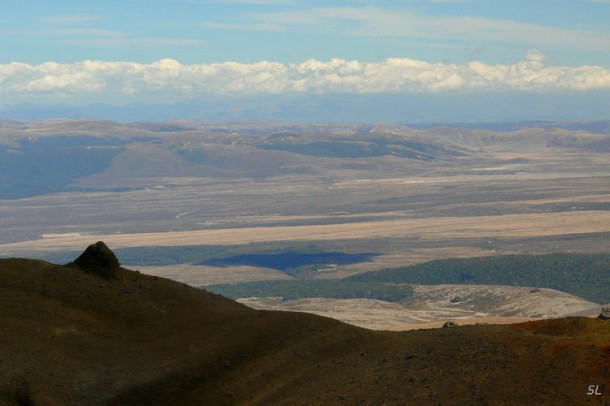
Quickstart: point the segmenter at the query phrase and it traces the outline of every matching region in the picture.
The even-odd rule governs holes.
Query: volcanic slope
[[[101,242],[89,247],[77,260],[65,266],[27,259],[1,259],[0,267],[0,405],[217,405],[248,404],[256,405],[409,404],[535,404],[544,405],[607,404],[610,400],[610,322],[598,319],[568,318],[505,326],[482,325],[399,333],[366,330],[310,314],[253,310],[228,299],[172,281],[122,269],[113,253]],[[591,386],[601,395],[588,395]]]

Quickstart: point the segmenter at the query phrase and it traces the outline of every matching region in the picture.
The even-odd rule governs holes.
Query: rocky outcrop
[[[602,307],[601,313],[599,314],[598,318],[604,320],[610,320],[610,307]]]
[[[95,274],[107,279],[116,279],[120,268],[120,264],[114,253],[108,248],[104,242],[100,241],[88,246],[84,252],[74,261],[66,265],[67,267],[77,268],[89,273]]]
[[[447,322],[443,324],[442,328],[449,328],[458,327],[459,325],[458,323],[450,321],[447,321]]]

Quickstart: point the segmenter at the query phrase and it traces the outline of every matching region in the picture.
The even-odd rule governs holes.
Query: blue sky
[[[537,49],[555,64],[570,66],[589,64],[610,67],[610,1],[574,0],[483,0],[329,1],[275,0],[156,0],[63,1],[0,0],[1,44],[0,63],[21,62],[36,64],[48,61],[73,62],[84,60],[125,61],[148,63],[169,57],[185,64],[207,63],[228,61],[253,62],[265,60],[296,63],[312,58],[323,60],[336,58],[378,61],[391,57],[403,57],[431,62],[447,62],[462,63],[473,58],[488,63],[511,63],[519,60],[531,49]]]
[[[378,0],[327,1],[281,0],[149,0],[63,1],[0,0],[0,105],[23,102],[84,104],[88,103],[175,102],[217,95],[340,94],[409,94],[487,92],[579,93],[610,90],[610,0]]]

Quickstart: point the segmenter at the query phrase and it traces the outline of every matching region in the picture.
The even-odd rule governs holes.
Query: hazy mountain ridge
[[[475,326],[403,333],[374,332],[352,327],[333,320],[305,314],[255,311],[223,298],[174,282],[118,268],[113,277],[100,276],[87,267],[96,262],[81,258],[69,267],[22,259],[0,259],[0,297],[3,304],[0,355],[0,401],[8,405],[37,404],[229,404],[377,404],[434,403],[579,404],[591,400],[603,402],[608,398],[610,324],[606,321],[578,318],[553,320],[509,326]],[[602,396],[593,399],[587,395],[589,385],[596,385]]]
[[[392,171],[422,171],[418,161],[449,163],[459,158],[484,159],[488,153],[519,151],[531,152],[555,148],[563,150],[604,152],[610,150],[610,140],[608,136],[560,128],[544,128],[521,130],[507,133],[476,129],[445,128],[418,130],[398,125],[379,125],[370,126],[342,124],[315,125],[287,123],[218,123],[184,122],[119,124],[110,122],[61,120],[34,122],[20,122],[3,120],[0,124],[0,198],[16,198],[52,192],[76,190],[115,190],[154,186],[159,178],[221,178],[268,177],[292,175],[324,176],[333,172],[375,170],[388,173]]]
[[[470,129],[482,129],[500,132],[508,132],[517,131],[524,128],[553,128],[574,131],[583,131],[596,134],[610,134],[610,120],[588,121],[578,121],[531,121],[483,123],[462,123],[458,122],[445,124],[448,127]],[[439,123],[431,123],[429,124],[420,124],[412,125],[413,128],[426,129],[438,127]]]
[[[501,123],[533,121],[603,120],[607,118],[608,92],[603,90],[581,92],[551,92],[547,94],[536,92],[478,92],[434,94],[419,93],[335,94],[293,94],[253,95],[241,97],[218,96],[174,103],[134,103],[122,105],[112,105],[100,103],[79,106],[66,104],[41,104],[29,103],[5,105],[0,108],[0,116],[24,120],[55,119],[59,118],[82,119],[92,118],[122,122],[172,120],[261,120],[272,121],[369,123],[380,122],[403,123],[475,123],[482,122]]]

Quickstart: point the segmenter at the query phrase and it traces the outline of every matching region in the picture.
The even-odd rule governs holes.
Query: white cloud
[[[210,64],[184,65],[172,59],[165,59],[152,63],[86,61],[69,64],[49,62],[34,66],[22,63],[0,64],[0,96],[7,98],[13,96],[20,98],[45,96],[60,97],[89,96],[93,99],[103,101],[108,97],[139,96],[143,97],[169,95],[174,98],[215,94],[271,94],[307,92],[318,93],[411,93],[473,91],[581,91],[610,88],[610,69],[597,66],[564,67],[544,65],[544,57],[533,49],[521,62],[510,65],[491,65],[476,61],[464,65],[432,63],[404,58],[391,58],[381,62],[364,62],[353,60],[334,59],[325,62],[312,59],[298,64],[288,64],[266,61],[249,64],[230,62]]]
[[[97,17],[87,14],[77,14],[73,15],[58,15],[43,17],[42,19],[45,23],[53,25],[78,24],[83,24],[88,23],[97,19]]]
[[[101,37],[118,37],[126,35],[117,31],[105,29],[89,28],[62,28],[60,29],[52,29],[45,32],[46,35],[67,36],[88,37],[92,36]]]
[[[174,38],[152,37],[141,37],[125,32],[101,28],[81,27],[73,27],[72,24],[81,24],[94,20],[95,17],[88,15],[68,15],[66,16],[56,16],[46,17],[42,20],[53,26],[52,28],[42,31],[41,35],[58,38],[61,43],[67,45],[75,45],[93,47],[119,47],[123,48],[128,47],[147,47],[151,48],[164,47],[200,47],[206,45],[205,41],[197,39]]]
[[[275,32],[284,31],[284,28],[281,24],[265,23],[245,24],[208,22],[204,22],[203,26],[210,29],[217,29],[239,31],[260,31]]]
[[[463,16],[429,16],[407,11],[382,9],[378,7],[367,6],[365,7],[322,7],[299,10],[256,14],[251,17],[257,23],[271,23],[284,26],[284,30],[312,30],[371,37],[397,37],[422,38],[440,40],[494,41],[523,43],[532,46],[550,45],[578,49],[582,48],[606,51],[610,48],[610,37],[586,30],[567,29],[508,20],[500,20],[481,17]],[[345,21],[351,22],[350,28],[346,29]]]

